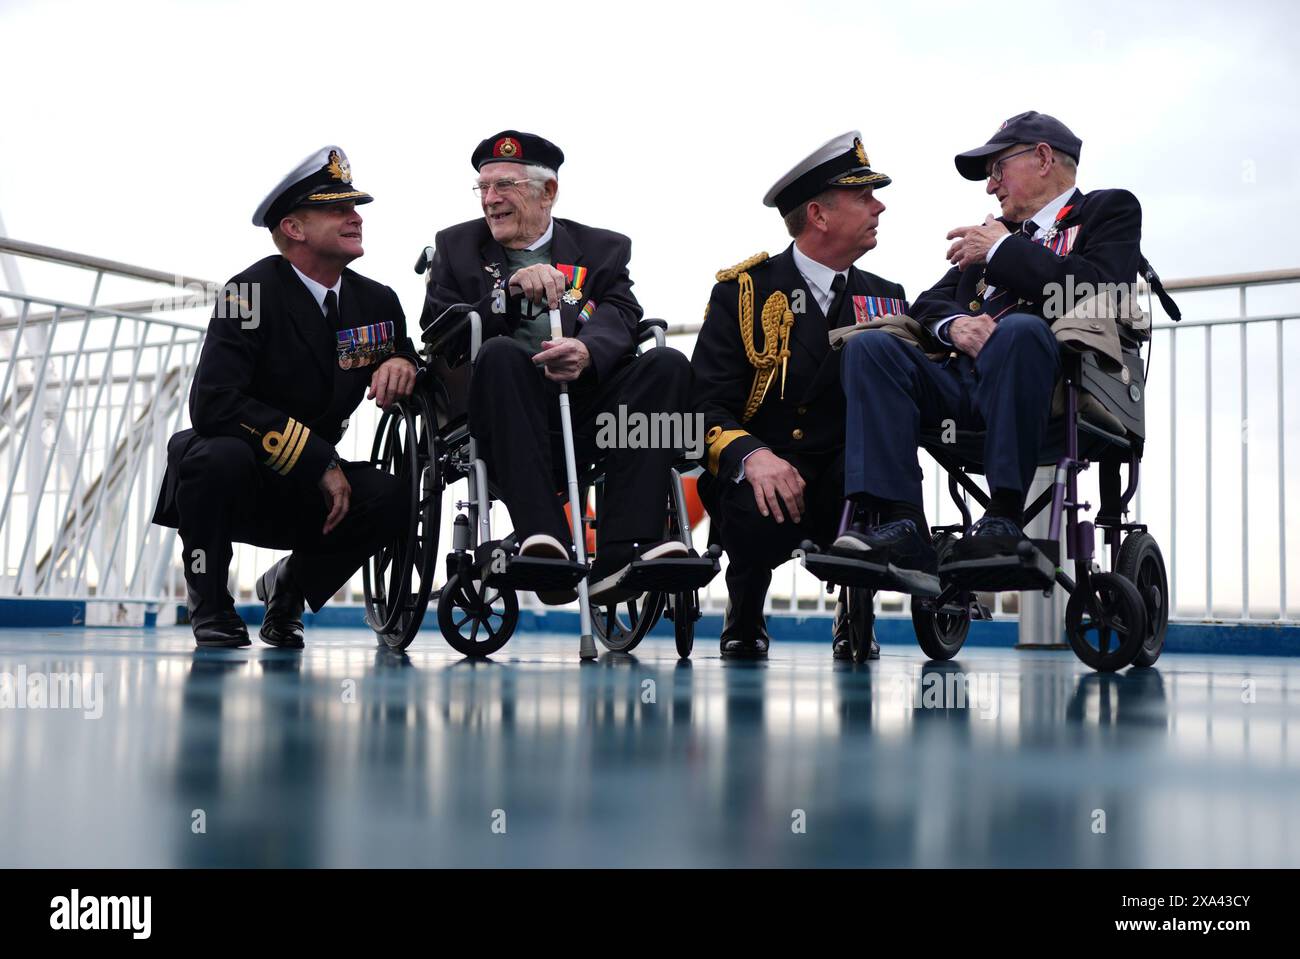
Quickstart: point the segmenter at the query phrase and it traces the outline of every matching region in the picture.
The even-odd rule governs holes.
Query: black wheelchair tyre
[[[384,644],[393,649],[406,649],[422,625],[431,592],[438,540],[443,480],[439,472],[437,439],[433,432],[434,421],[427,397],[417,392],[409,400],[395,404],[382,416],[372,447],[370,462],[376,468],[395,476],[407,486],[411,505],[408,521],[399,538],[383,545],[362,567],[366,621]]]
[[[439,625],[445,639],[452,648],[463,655],[472,658],[487,657],[500,650],[509,640],[518,622],[518,600],[515,591],[488,586],[486,590],[478,580],[468,580],[463,583],[459,573],[451,576],[439,594],[437,614]]]
[[[947,661],[954,657],[962,647],[968,635],[971,621],[969,594],[961,594],[949,605],[965,607],[962,614],[936,612],[925,608],[925,603],[921,597],[913,597],[911,603],[911,613],[914,630],[919,646],[928,658],[935,661]],[[959,540],[950,533],[938,533],[931,542],[941,563]]]
[[[1156,662],[1162,651],[1167,632],[1169,613],[1169,589],[1165,564],[1155,538],[1146,532],[1137,532],[1126,537],[1120,548],[1116,563],[1116,572],[1133,583],[1143,601],[1146,613],[1146,637],[1132,664],[1138,667],[1150,667]]]
[[[629,652],[634,649],[658,622],[666,603],[666,594],[659,592],[649,592],[632,598],[620,604],[592,608],[592,624],[594,636],[609,650],[615,652]]]
[[[874,591],[857,587],[850,587],[845,592],[847,630],[852,660],[856,665],[870,661],[872,643],[874,632]]]
[[[685,659],[689,658],[693,649],[695,622],[698,614],[696,593],[692,592],[682,592],[673,595],[671,603],[671,614],[674,625],[674,633],[676,648],[679,658]]]
[[[911,602],[911,616],[915,634],[919,645],[923,652],[931,661],[946,661],[952,659],[961,649],[968,635],[971,621],[969,605],[960,614],[939,612],[925,609],[923,597],[913,596]],[[961,596],[954,604],[961,601]]]
[[[1128,579],[1114,572],[1094,573],[1087,581],[1081,582],[1071,595],[1066,610],[1066,633],[1071,647],[1080,660],[1098,672],[1113,672],[1132,664],[1146,638],[1146,609],[1136,586]],[[1118,643],[1112,648],[1112,637]],[[1096,644],[1090,638],[1096,636]]]

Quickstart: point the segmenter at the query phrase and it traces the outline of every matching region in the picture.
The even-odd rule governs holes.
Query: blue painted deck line
[[[1164,650],[1175,653],[1263,656],[1300,656],[1300,626],[1286,624],[1171,623]],[[72,600],[0,599],[0,627],[55,628],[86,625],[85,602]],[[769,630],[777,641],[829,643],[830,616],[777,614],[769,618]],[[519,632],[578,633],[579,618],[576,610],[559,609],[546,611],[520,610]],[[967,646],[1011,648],[1018,643],[1018,624],[1014,619],[972,623]],[[327,606],[318,613],[306,612],[303,623],[310,628],[365,628],[361,606]],[[887,615],[877,617],[876,638],[881,644],[915,645],[915,638],[909,616]],[[696,624],[696,642],[717,644],[723,617],[708,614]],[[260,624],[263,610],[260,604],[241,604],[237,609],[247,624]],[[431,608],[421,629],[436,639],[438,635],[435,613]],[[672,624],[662,619],[651,635],[672,638]],[[146,613],[145,626],[155,625],[157,613]]]
[[[777,641],[767,663],[723,662],[714,642],[701,642],[690,661],[679,662],[671,641],[650,637],[632,654],[607,654],[581,667],[573,634],[518,634],[491,662],[464,661],[433,635],[419,637],[405,656],[375,647],[373,634],[360,629],[309,629],[306,650],[195,650],[187,627],[0,629],[0,867],[417,867],[421,866],[802,867],[1300,867],[1300,662],[1285,658],[1165,654],[1156,668],[1098,676],[1067,652],[971,647],[949,664],[924,665],[917,647],[889,643],[870,665],[835,664],[822,643]],[[72,701],[15,697],[18,681],[56,674],[84,676],[95,701]]]

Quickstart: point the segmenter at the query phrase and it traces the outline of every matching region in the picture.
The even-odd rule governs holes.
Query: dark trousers
[[[1027,314],[1011,314],[1001,319],[974,362],[964,355],[943,364],[929,360],[918,348],[884,331],[871,331],[851,339],[844,351],[842,377],[847,401],[845,471],[845,490],[848,495],[863,493],[922,506],[922,474],[917,455],[922,428],[942,427],[949,418],[961,430],[985,430],[984,471],[991,489],[1028,491],[1036,468],[1050,413],[1052,394],[1061,369],[1059,345],[1043,318]]]
[[[563,500],[556,494],[565,488],[565,466],[559,410],[559,385],[545,378],[523,345],[505,336],[488,339],[477,354],[470,386],[469,425],[492,481],[509,510],[519,540],[536,533],[547,533],[568,544],[572,533],[563,513]],[[685,418],[692,370],[686,356],[669,348],[655,348],[629,361],[600,383],[574,382],[569,387],[577,467],[602,460],[605,479],[601,512],[597,524],[598,543],[658,541],[664,539],[669,471],[680,451],[669,448],[598,448],[597,439],[604,440],[596,418],[603,412],[617,416],[621,405],[631,414],[675,413]]]
[[[702,476],[699,485],[702,501],[709,512],[713,536],[725,549],[728,559],[726,578],[729,597],[738,615],[747,622],[755,621],[761,611],[773,569],[790,559],[793,551],[807,538],[825,549],[837,534],[844,501],[844,455],[842,449],[826,453],[786,458],[805,480],[804,513],[798,523],[792,522],[787,514],[781,524],[759,512],[752,488],[748,481],[735,482],[729,477]]]
[[[234,605],[226,587],[233,542],[291,551],[290,572],[312,610],[319,610],[379,548],[399,534],[410,518],[406,487],[395,478],[364,463],[341,463],[351,487],[350,509],[344,518],[327,536],[321,533],[329,510],[322,493],[314,487],[304,487],[272,473],[257,461],[248,443],[230,437],[193,437],[180,460],[170,465],[178,471],[175,498],[187,585],[198,601],[197,615],[230,608]]]

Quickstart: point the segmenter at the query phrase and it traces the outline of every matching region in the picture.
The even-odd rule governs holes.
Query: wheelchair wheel
[[[857,587],[850,587],[845,592],[845,598],[848,635],[852,660],[856,664],[869,663],[874,629],[874,591]]]
[[[1154,537],[1145,532],[1137,532],[1126,537],[1120,548],[1116,564],[1116,572],[1134,584],[1144,603],[1146,614],[1146,638],[1133,662],[1136,667],[1151,667],[1160,656],[1167,631],[1169,612],[1169,590],[1166,569],[1161,553]]]
[[[911,615],[917,641],[924,654],[932,661],[946,661],[951,659],[960,651],[967,637],[971,622],[969,606],[961,613],[947,613],[926,609],[923,597],[913,596],[911,602]],[[959,597],[952,605],[956,605],[965,598]]]
[[[1131,581],[1114,572],[1092,574],[1089,585],[1082,581],[1070,596],[1065,615],[1067,636],[1072,649],[1082,662],[1100,672],[1111,672],[1124,668],[1133,662],[1146,638],[1146,609],[1137,588]]]
[[[650,592],[628,600],[621,604],[592,609],[592,623],[594,635],[609,650],[615,652],[629,652],[637,646],[659,620],[667,600],[666,593]]]
[[[437,613],[439,625],[445,639],[452,648],[463,655],[472,658],[481,658],[489,656],[501,649],[509,640],[518,622],[518,601],[514,590],[489,586],[484,588],[478,580],[462,580],[461,574],[454,574],[443,587],[439,595]]]
[[[373,443],[370,462],[378,469],[395,476],[407,486],[411,507],[408,525],[396,539],[386,544],[362,566],[366,621],[389,648],[406,649],[420,628],[429,601],[436,562],[443,480],[439,467],[439,445],[434,430],[434,419],[426,395],[417,392],[407,401],[396,404],[383,415]]]
[[[670,614],[673,621],[676,647],[679,658],[685,659],[689,658],[693,649],[695,623],[698,616],[698,599],[694,591],[674,594],[671,604]]]

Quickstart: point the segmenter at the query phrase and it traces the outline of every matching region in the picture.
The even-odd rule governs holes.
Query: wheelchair
[[[448,308],[423,330],[421,355],[425,362],[410,399],[394,404],[381,418],[372,446],[370,464],[397,477],[409,489],[411,508],[406,528],[362,567],[366,620],[384,646],[405,650],[417,635],[430,604],[435,604],[438,626],[447,644],[471,659],[491,656],[506,645],[519,623],[518,591],[578,590],[581,630],[579,654],[585,660],[596,658],[595,639],[610,651],[629,653],[665,617],[672,621],[678,656],[690,657],[700,610],[697,592],[719,572],[721,550],[710,547],[702,557],[694,548],[683,478],[699,466],[683,457],[673,464],[664,511],[665,538],[678,539],[687,546],[688,556],[633,562],[622,583],[638,593],[621,604],[593,610],[588,606],[585,579],[605,492],[600,463],[574,464],[571,437],[565,432],[572,490],[567,508],[575,537],[570,559],[520,556],[516,534],[493,538],[490,506],[498,495],[469,430],[466,405],[473,362],[483,341],[481,318],[470,305],[460,304]],[[467,499],[457,501],[442,585],[435,590],[444,493],[461,479],[467,480]],[[638,353],[647,343],[665,349],[665,320],[642,319],[636,333]],[[426,249],[415,268],[423,274],[433,251]],[[594,514],[584,507],[594,495]]]
[[[1024,509],[1025,524],[1050,509],[1048,538],[1022,541],[1015,554],[944,563],[960,536],[969,531],[973,521],[964,494],[987,508],[990,496],[971,476],[982,474],[984,432],[923,429],[920,444],[947,473],[947,488],[962,517],[959,524],[931,527],[932,543],[939,557],[940,576],[914,573],[821,551],[811,542],[802,543],[794,557],[826,584],[848,586],[854,627],[849,634],[854,663],[868,658],[876,590],[911,594],[911,618],[918,643],[929,660],[951,660],[965,644],[972,619],[991,619],[991,611],[977,600],[980,592],[1041,590],[1048,597],[1057,583],[1069,593],[1064,625],[1070,647],[1081,661],[1099,673],[1153,665],[1162,651],[1169,619],[1169,589],[1165,561],[1147,526],[1123,518],[1138,486],[1145,436],[1145,392],[1149,358],[1150,323],[1135,323],[1117,322],[1124,367],[1116,371],[1105,370],[1093,352],[1063,349],[1064,416],[1051,418],[1039,465],[1056,467],[1054,482]],[[1079,500],[1078,474],[1096,464],[1099,469],[1100,500],[1095,522],[1080,518],[1092,505]],[[1141,270],[1173,321],[1182,316],[1144,258]],[[1102,571],[1095,559],[1098,533],[1109,553],[1109,571]],[[1058,548],[1064,522],[1068,560],[1073,562],[1073,577],[1066,572]],[[852,517],[852,503],[845,503],[839,533],[845,532]]]

